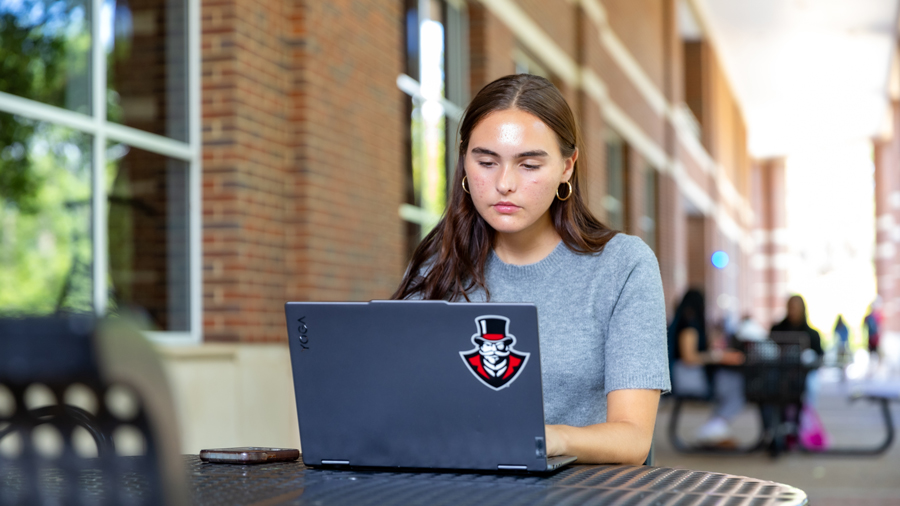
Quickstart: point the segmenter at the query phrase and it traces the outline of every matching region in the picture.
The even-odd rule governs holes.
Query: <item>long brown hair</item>
[[[424,299],[469,300],[468,293],[481,287],[489,299],[484,271],[493,243],[495,232],[478,213],[471,199],[462,189],[465,158],[471,133],[476,125],[490,113],[503,110],[518,109],[536,116],[555,132],[563,159],[571,157],[581,142],[573,113],[557,88],[546,78],[525,74],[501,77],[482,88],[467,107],[459,129],[460,141],[449,203],[442,219],[417,247],[402,281],[392,298],[403,299],[417,294]],[[570,179],[572,195],[564,201],[555,199],[550,207],[551,220],[555,229],[570,250],[580,253],[598,253],[616,233],[592,215],[583,199],[577,162]]]

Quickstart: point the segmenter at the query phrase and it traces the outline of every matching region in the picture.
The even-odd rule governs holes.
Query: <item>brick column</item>
[[[756,221],[754,231],[756,250],[751,260],[753,268],[753,316],[760,325],[767,327],[784,317],[787,292],[786,254],[788,246],[786,224],[784,158],[757,160],[753,166],[751,195]]]
[[[289,31],[287,4],[204,0],[202,7],[202,31],[203,211],[203,267],[204,327],[205,339],[211,341],[250,341],[283,339],[284,319],[281,307],[285,300],[284,235],[286,203],[292,198],[287,191],[290,187],[288,134],[290,127],[284,113],[285,104],[289,102],[290,73],[284,64],[287,56],[283,38]]]
[[[875,261],[878,293],[882,300],[882,313],[884,318],[881,331],[882,336],[882,351],[895,363],[900,363],[900,102],[894,101],[892,105],[893,117],[893,126],[891,138],[874,141],[875,181],[876,244]]]
[[[502,21],[496,18],[489,10],[479,3],[473,2],[468,4],[469,19],[470,71],[471,84],[470,88],[473,96],[485,85],[500,77],[514,73],[515,69],[515,64],[512,57],[515,41],[513,34]]]

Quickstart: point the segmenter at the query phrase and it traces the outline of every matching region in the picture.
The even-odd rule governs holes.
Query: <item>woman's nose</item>
[[[516,176],[514,168],[508,164],[504,164],[501,171],[498,174],[496,185],[497,191],[503,195],[505,195],[516,190]]]

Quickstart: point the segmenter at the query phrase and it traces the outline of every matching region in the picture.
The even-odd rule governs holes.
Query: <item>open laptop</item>
[[[537,309],[533,304],[451,303],[438,301],[376,301],[353,303],[288,302],[285,306],[304,464],[314,466],[430,468],[546,472],[575,461],[575,457],[546,457]]]

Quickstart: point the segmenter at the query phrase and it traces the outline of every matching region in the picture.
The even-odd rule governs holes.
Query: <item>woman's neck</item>
[[[515,265],[526,265],[536,263],[548,256],[556,247],[561,239],[550,221],[549,212],[531,227],[515,233],[497,233],[494,242],[494,250],[498,257],[505,263]]]

